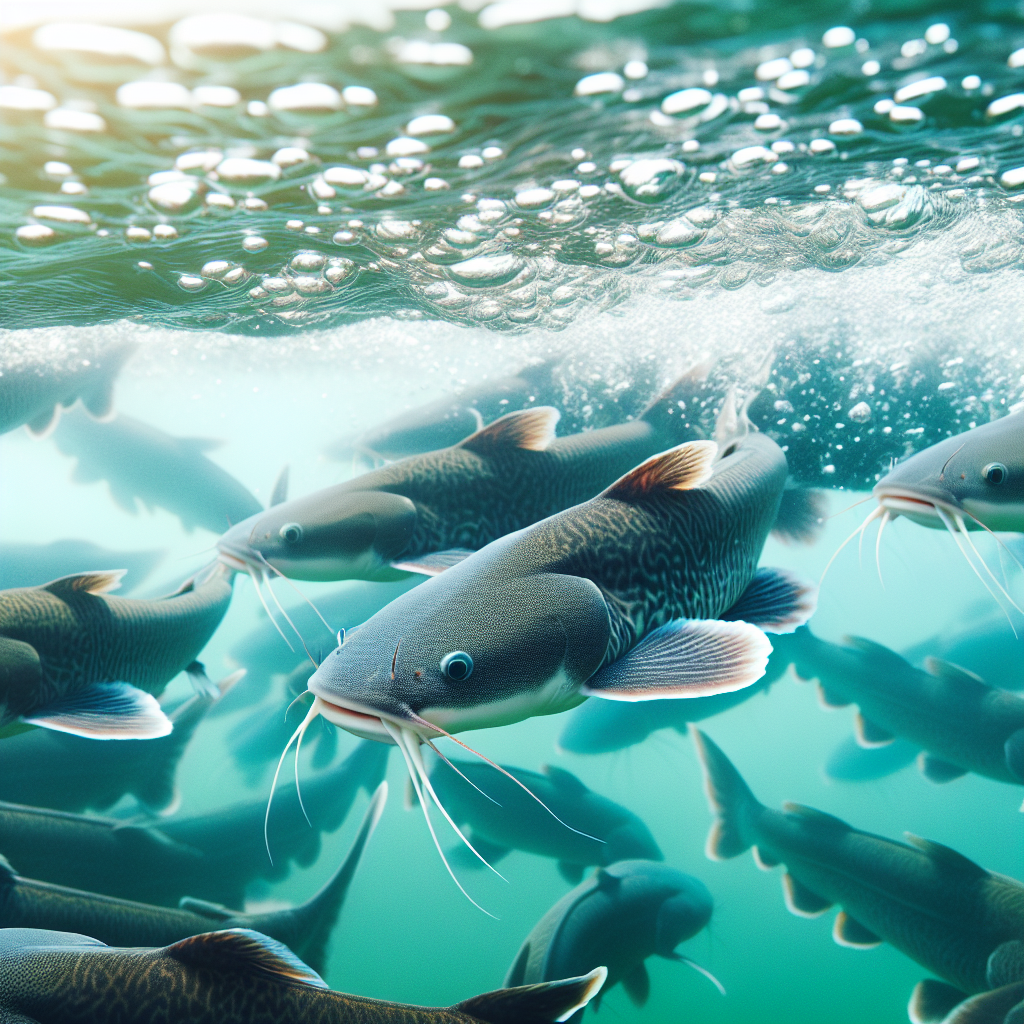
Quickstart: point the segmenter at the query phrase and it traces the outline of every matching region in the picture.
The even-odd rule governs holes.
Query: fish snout
[[[710,923],[713,911],[713,898],[704,884],[695,878],[690,878],[687,886],[665,900],[659,908],[656,927],[656,951],[659,955],[669,957],[678,944],[696,935]]]
[[[960,512],[960,503],[950,491],[940,486],[923,484],[919,486],[911,486],[888,483],[884,478],[873,490],[873,495],[884,510],[888,512],[891,519],[901,515],[923,526],[944,529],[940,510],[945,513]]]

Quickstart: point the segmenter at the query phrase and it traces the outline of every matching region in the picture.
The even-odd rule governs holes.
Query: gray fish
[[[217,692],[195,660],[227,612],[232,592],[232,574],[225,570],[210,573],[201,585],[191,581],[165,599],[147,600],[107,596],[119,584],[121,570],[78,574],[58,579],[44,586],[0,591],[0,727],[19,720],[89,738],[129,739],[165,736],[172,726],[155,699],[179,672],[188,670],[196,686]]]
[[[170,813],[181,799],[175,781],[178,764],[197,727],[220,698],[245,674],[241,669],[217,683],[218,696],[207,692],[197,693],[165,712],[173,727],[171,734],[141,744],[99,743],[75,735],[44,729],[31,730],[0,743],[0,801],[75,812],[107,810],[125,795],[131,795],[153,813]]]
[[[879,504],[845,543],[862,534],[871,521],[880,519],[876,548],[876,559],[885,525],[899,515],[928,528],[948,530],[969,565],[997,602],[1022,611],[979,553],[969,534],[979,530],[1024,533],[1024,409],[951,437],[917,453],[897,465],[875,485],[872,492]],[[996,538],[1001,550],[1017,561],[1007,546]]]
[[[795,803],[785,803],[781,812],[760,805],[730,761],[712,741],[694,727],[693,736],[704,771],[709,803],[717,817],[707,840],[707,855],[714,860],[734,857],[754,846],[756,862],[767,869],[784,864],[783,886],[787,907],[798,916],[817,917],[836,905],[841,907],[832,932],[837,943],[855,948],[871,948],[886,941],[958,990],[960,999],[989,989],[988,972],[991,959],[1024,934],[1024,884],[988,871],[952,849],[908,834],[907,844],[860,831],[830,815]]]
[[[825,776],[833,781],[858,783],[872,781],[888,776],[913,763],[920,753],[920,748],[912,742],[899,738],[886,745],[878,747],[863,747],[854,736],[849,736],[838,744],[829,755],[824,767]]]
[[[856,724],[858,742],[865,747],[887,746],[899,736],[923,750],[919,762],[926,777],[935,782],[946,782],[971,772],[1004,782],[1024,785],[1024,697],[991,687],[970,672],[935,658],[925,659],[926,670],[918,669],[885,646],[862,638],[848,637],[846,645],[833,644],[814,636],[806,626],[792,634],[791,648],[796,674],[805,679],[818,679],[822,702],[828,707],[859,706]]]
[[[606,984],[593,1003],[596,1011],[604,994],[620,981],[634,1005],[643,1006],[649,997],[650,982],[645,963],[651,955],[689,964],[722,986],[706,971],[675,948],[704,929],[711,919],[714,902],[702,881],[668,866],[634,859],[602,868],[557,902],[541,919],[525,940],[505,978],[505,986],[544,982],[560,976],[560,972],[587,971],[587,965],[602,963],[609,969]]]
[[[398,459],[455,445],[499,416],[534,405],[546,405],[555,394],[552,372],[560,360],[556,359],[525,367],[516,374],[464,388],[458,393],[398,415],[354,437],[335,441],[324,450],[329,458],[344,460],[355,454],[373,461]]]
[[[771,646],[761,627],[785,633],[807,619],[813,611],[813,590],[781,570],[756,568],[763,545],[776,519],[786,479],[786,458],[775,443],[754,432],[729,444],[718,462],[715,442],[690,442],[647,460],[597,497],[492,544],[398,598],[354,632],[325,659],[308,684],[316,698],[295,739],[318,714],[356,734],[399,744],[425,813],[430,786],[418,747],[436,735],[499,726],[576,707],[589,696],[631,701],[667,697],[694,697],[743,689],[763,676]]]
[[[118,416],[110,422],[100,424],[77,410],[64,417],[53,438],[61,453],[78,458],[74,479],[82,484],[106,478],[115,502],[128,513],[137,514],[139,501],[148,508],[161,507],[177,516],[186,530],[191,531],[197,526],[221,534],[228,527],[261,511],[261,504],[241,483],[204,455],[222,442],[210,439],[175,437],[143,422],[126,416]]]
[[[175,908],[162,907],[105,896],[20,877],[5,859],[0,856],[0,927],[56,930],[71,929],[115,946],[167,945],[212,928],[257,930],[281,942],[318,972],[324,969],[328,942],[365,846],[380,817],[387,798],[387,782],[382,782],[371,800],[349,854],[333,877],[308,901],[292,908],[252,913],[234,911],[222,905],[187,897]]]
[[[109,550],[87,541],[67,539],[45,544],[0,543],[0,590],[41,585],[62,576],[93,571],[102,566],[117,565],[125,567],[127,575],[121,580],[123,591],[128,592],[138,587],[164,557],[165,552],[158,550],[126,552]]]
[[[449,1007],[436,1009],[393,1003],[328,990],[322,979],[284,946],[259,932],[243,929],[216,931],[191,937],[164,948],[116,948],[79,934],[31,929],[3,929],[0,935],[0,1019],[11,1024],[67,1024],[71,1021],[104,1024],[166,1024],[169,1020],[202,1024],[289,1024],[300,1020],[312,1024],[534,1024],[544,1024],[564,1020],[590,1000],[602,986],[606,973],[601,967],[584,977],[481,994]]]
[[[743,703],[758,693],[763,693],[786,672],[791,662],[787,635],[776,635],[772,640],[773,650],[769,656],[764,676],[751,685],[741,690],[682,701],[670,699],[631,703],[616,701],[588,701],[570,714],[557,742],[560,751],[577,754],[592,755],[618,751],[641,742],[656,731],[670,727],[683,735],[689,735],[689,723],[702,720],[724,712]]]
[[[320,850],[321,832],[334,832],[344,821],[361,788],[371,793],[385,776],[388,749],[378,743],[360,744],[344,762],[322,773],[303,789],[303,800],[313,826],[307,823],[294,788],[285,789],[275,802],[268,832],[273,861],[268,858],[264,834],[265,800],[243,801],[199,816],[163,819],[157,824],[133,824],[111,818],[80,815],[12,804],[0,804],[0,849],[15,864],[26,864],[35,878],[60,885],[163,906],[176,906],[183,895],[235,906],[243,904],[247,884],[260,879],[278,880],[286,876],[293,861],[305,867],[315,862]]]
[[[677,404],[683,394],[691,404],[705,374],[702,368],[680,379],[636,421],[556,439],[557,410],[547,406],[507,414],[454,446],[407,459],[280,505],[232,529],[218,541],[219,558],[227,565],[248,572],[264,573],[271,568],[294,579],[320,580],[393,578],[395,570],[437,574],[472,551],[594,496],[645,459],[671,446],[699,436]]]
[[[447,765],[439,759],[430,774],[431,786],[457,825],[469,826],[472,845],[493,864],[515,849],[555,859],[564,878],[574,885],[581,880],[585,866],[610,864],[626,859],[663,860],[662,852],[643,821],[626,808],[587,788],[576,776],[561,768],[546,765],[540,773],[506,765],[501,767],[516,781],[494,774],[481,762],[453,759]],[[465,857],[465,866],[480,864],[475,858]],[[563,827],[558,820],[564,821],[586,834]]]
[[[5,365],[0,373],[0,435],[25,424],[34,435],[42,436],[55,426],[63,408],[68,408],[80,399],[91,416],[105,418],[112,414],[114,383],[124,364],[137,348],[135,342],[116,342],[108,345],[89,359],[76,359],[74,365],[63,367],[55,366],[52,361],[22,365]]]

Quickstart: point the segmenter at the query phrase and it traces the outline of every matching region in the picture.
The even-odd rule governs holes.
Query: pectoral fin
[[[226,920],[236,916],[236,912],[231,910],[223,905],[205,900],[186,896],[180,899],[178,905],[179,909],[216,920]]]
[[[623,657],[595,673],[579,691],[585,695],[625,701],[697,697],[740,690],[752,684],[764,675],[772,644],[761,630],[747,622],[712,620],[675,620],[653,631]]]
[[[874,948],[882,943],[882,939],[851,917],[844,911],[840,911],[835,920],[833,928],[833,938],[837,944],[851,948],[862,949]]]
[[[814,892],[787,872],[782,877],[785,902],[788,910],[795,915],[807,918],[813,918],[825,913],[834,903]]]
[[[214,701],[218,700],[221,695],[221,690],[208,676],[204,665],[196,659],[188,665],[184,670],[196,693],[209,698]]]
[[[644,962],[641,961],[620,979],[631,1002],[638,1007],[642,1007],[647,1003],[650,992],[650,979]]]
[[[1000,944],[988,958],[986,973],[986,979],[990,988],[996,988],[1018,983],[1024,982],[1024,942],[1018,939],[1014,939]]]
[[[921,771],[929,781],[941,784],[955,780],[967,774],[967,770],[928,753],[923,751],[918,756],[918,763]]]
[[[774,633],[791,633],[809,620],[815,610],[817,597],[817,588],[787,570],[775,568],[760,568],[755,574],[747,588],[736,603],[721,616],[725,620],[742,620]]]
[[[788,487],[783,490],[779,509],[772,532],[775,537],[785,542],[813,543],[822,531],[827,510],[827,499],[824,492],[798,487]]]
[[[574,886],[580,883],[583,877],[584,871],[584,865],[572,863],[564,861],[558,861],[557,866],[559,873],[569,884]]]
[[[28,723],[57,731],[92,739],[151,739],[168,735],[174,727],[153,696],[123,682],[93,684],[79,692],[66,697],[25,717]]]
[[[915,986],[908,1007],[908,1014],[912,1024],[940,1024],[957,1005],[967,998],[967,994],[952,986],[934,979],[924,979]]]
[[[395,570],[416,573],[429,576],[436,576],[458,564],[474,552],[467,549],[451,549],[442,551],[429,553],[413,559],[393,562],[390,567]]]
[[[895,738],[892,734],[865,717],[862,712],[858,712],[855,719],[855,728],[858,745],[865,748],[872,748],[886,746],[892,743]]]

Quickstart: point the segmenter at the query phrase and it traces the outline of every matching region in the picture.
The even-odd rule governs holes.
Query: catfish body
[[[84,735],[164,735],[145,723],[137,724],[133,717],[158,716],[158,723],[168,720],[141,697],[160,694],[174,676],[191,666],[227,612],[233,590],[230,572],[212,572],[202,584],[187,583],[178,593],[156,600],[121,598],[106,593],[118,584],[119,573],[89,573],[63,578],[41,587],[13,589],[0,593],[0,694],[2,701],[1,725],[19,718]]]
[[[175,437],[139,420],[122,415],[108,423],[99,423],[78,412],[65,417],[53,437],[62,454],[76,457],[78,461],[74,476],[78,483],[106,479],[115,502],[128,513],[136,514],[140,500],[146,506],[163,508],[177,516],[187,531],[199,526],[219,534],[227,527],[259,512],[262,505],[241,483],[204,454],[221,443],[211,439]]]
[[[448,1008],[429,1008],[393,1003],[330,991],[319,976],[278,942],[259,932],[243,929],[208,932],[162,948],[116,949],[84,935],[31,929],[0,930],[0,1013],[20,1024],[68,1024],[73,1021],[94,1024],[165,1024],[169,1021],[187,1021],[191,1024],[289,1024],[300,1021],[310,1024],[458,1024],[545,1024],[563,1019],[592,998],[604,981],[604,971],[594,971],[591,976],[517,990],[486,993]]]
[[[816,917],[836,905],[842,908],[832,934],[841,945],[868,948],[886,941],[960,991],[962,997],[987,990],[990,957],[1024,934],[1024,883],[987,871],[948,847],[912,836],[906,844],[861,831],[828,814],[788,802],[780,813],[761,805],[720,749],[698,730],[692,730],[705,775],[710,805],[717,817],[708,839],[707,852],[714,859],[726,859],[755,846],[757,863],[767,867],[785,864],[784,890],[788,907],[799,916]]]
[[[708,925],[714,908],[711,894],[700,880],[665,865],[635,860],[621,862],[599,870],[560,900],[541,919],[524,942],[505,978],[506,986],[543,982],[579,965],[603,963],[609,970],[604,993],[622,981],[632,1001],[641,1007],[647,1000],[650,985],[644,960],[655,955],[674,960],[682,959],[675,948]]]
[[[898,736],[923,750],[922,770],[935,781],[947,781],[971,771],[1006,783],[1024,784],[1024,698],[1011,692],[990,687],[971,673],[938,659],[926,659],[927,670],[918,669],[885,646],[860,638],[849,638],[846,645],[833,644],[814,636],[806,626],[791,637],[794,665],[798,676],[818,679],[824,701],[831,707],[854,703],[858,706],[858,738],[865,747],[888,745]]]
[[[81,398],[88,412],[94,417],[106,417],[112,413],[114,383],[124,364],[138,346],[131,342],[122,342],[108,345],[88,360],[75,360],[74,364],[60,367],[49,362],[19,366],[7,364],[0,375],[0,435],[25,424],[34,435],[44,434],[55,425],[63,408],[68,408]]]

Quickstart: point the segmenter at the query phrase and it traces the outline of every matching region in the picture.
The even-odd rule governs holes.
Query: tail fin
[[[754,844],[756,837],[756,825],[754,819],[762,807],[736,769],[717,745],[701,731],[691,726],[691,734],[705,775],[705,788],[711,810],[717,815],[708,836],[705,852],[710,859],[723,860],[738,856]]]
[[[238,670],[216,683],[216,694],[197,693],[180,705],[169,716],[174,728],[170,734],[147,743],[141,754],[148,759],[148,769],[133,773],[133,780],[128,791],[150,810],[156,813],[169,814],[177,808],[178,796],[175,781],[178,764],[196,729],[211,707],[245,675],[245,670]]]
[[[242,926],[284,937],[285,930],[291,934],[289,943],[316,972],[322,972],[326,959],[327,945],[366,845],[382,815],[388,795],[387,781],[380,783],[372,797],[352,846],[344,862],[335,874],[318,893],[305,903],[291,909],[259,915],[246,915],[246,922]]]
[[[125,342],[109,346],[94,364],[97,378],[96,382],[88,391],[84,391],[81,397],[84,406],[94,418],[105,421],[112,418],[114,401],[113,392],[115,382],[124,364],[139,346],[134,342]]]
[[[649,424],[669,441],[674,444],[703,437],[700,422],[701,400],[707,396],[707,377],[714,364],[714,359],[707,359],[689,369],[653,398],[639,417]]]
[[[463,1001],[450,1008],[489,1024],[548,1024],[567,1020],[586,1005],[599,992],[607,977],[607,967],[598,967],[586,975],[570,979],[492,991]]]

